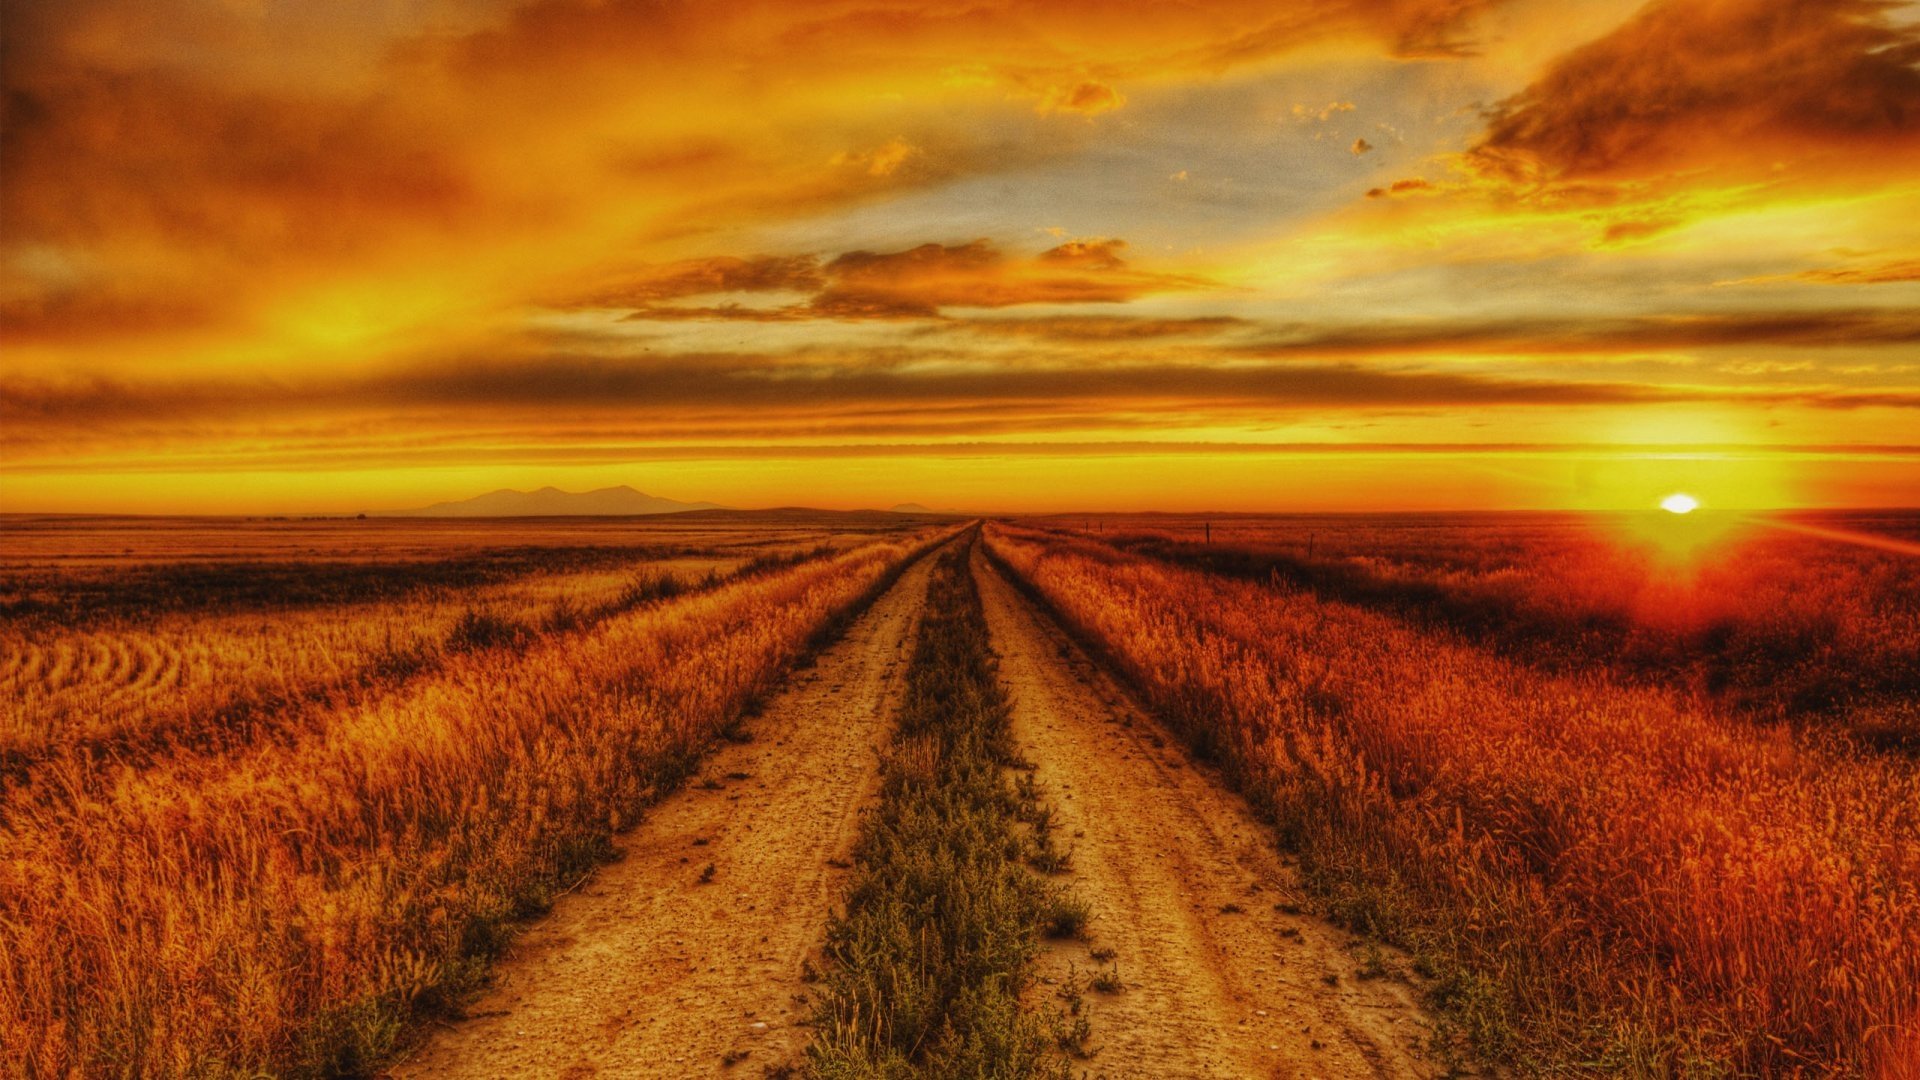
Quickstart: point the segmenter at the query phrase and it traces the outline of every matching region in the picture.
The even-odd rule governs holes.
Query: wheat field
[[[708,536],[708,545],[658,542],[575,558],[546,552],[494,582],[347,596],[338,602],[273,604],[216,596],[188,612],[91,611],[58,597],[17,604],[6,631],[8,727],[0,822],[0,1041],[34,1075],[245,1075],[360,1070],[390,1049],[408,1016],[465,988],[522,918],[606,857],[610,834],[632,823],[837,617],[856,608],[933,537],[922,530],[823,530],[811,535]],[[311,563],[306,577],[354,580],[355,564]],[[220,581],[267,571],[245,564],[223,568]]]
[[[1559,671],[1478,647],[1464,632],[1419,624],[1286,582],[1205,572],[1067,532],[992,527],[990,547],[1034,592],[1102,650],[1265,810],[1340,920],[1413,947],[1470,1037],[1499,1060],[1576,1062],[1623,1074],[1911,1075],[1920,1040],[1920,774],[1909,757],[1782,726],[1761,726],[1710,696],[1633,680],[1603,661]]]

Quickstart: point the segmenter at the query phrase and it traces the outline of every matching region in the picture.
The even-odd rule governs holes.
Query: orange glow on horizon
[[[1633,509],[1685,490],[1713,509],[1920,505],[1920,315],[1920,109],[1920,33],[1905,7],[1770,1],[1329,0],[1275,21],[1269,4],[1212,0],[1113,17],[1082,0],[845,6],[505,0],[469,5],[178,8],[173,0],[89,0],[80,14],[30,2],[8,26],[8,167],[0,181],[0,512],[333,512],[459,499],[491,488],[622,484],[737,505],[959,505],[989,509]]]

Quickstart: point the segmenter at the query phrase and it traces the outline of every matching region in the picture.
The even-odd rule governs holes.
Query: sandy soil
[[[760,1075],[765,1067],[797,1060],[806,1042],[803,962],[821,944],[857,832],[859,808],[875,793],[878,748],[888,739],[934,559],[924,557],[748,727],[753,741],[717,750],[697,777],[622,838],[625,853],[526,932],[496,971],[494,987],[468,1009],[469,1019],[433,1032],[420,1049],[390,1072],[395,1077],[670,1077]]]
[[[1125,988],[1115,995],[1088,990],[1097,1055],[1083,1067],[1093,1077],[1430,1077],[1440,1072],[1423,1051],[1432,1031],[1407,982],[1397,978],[1361,978],[1365,948],[1355,937],[1311,916],[1289,913],[1300,894],[1296,876],[1274,850],[1271,834],[1210,770],[1196,765],[1173,736],[1133,704],[1125,691],[997,573],[976,549],[974,562],[996,651],[1013,700],[1015,735],[1036,765],[1073,855],[1069,879],[1093,907],[1092,942],[1053,947],[1040,970],[1055,985],[1103,969],[1089,949],[1111,948]],[[1386,955],[1387,966],[1404,968],[1404,958]]]

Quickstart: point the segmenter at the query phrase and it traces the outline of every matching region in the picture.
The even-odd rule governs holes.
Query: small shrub
[[[532,636],[530,631],[518,622],[496,614],[469,610],[459,619],[449,633],[447,640],[447,650],[457,653],[512,647],[522,643]]]

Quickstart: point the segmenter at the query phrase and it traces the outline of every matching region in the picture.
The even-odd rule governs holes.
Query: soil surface
[[[1302,912],[1298,878],[1277,852],[1270,832],[1212,770],[1195,763],[1174,735],[1149,716],[1045,614],[1012,587],[976,549],[974,565],[1003,679],[1012,699],[1015,737],[1037,769],[1072,861],[1066,878],[1092,906],[1091,941],[1053,946],[1040,967],[1053,988],[1077,981],[1091,1010],[1093,1058],[1075,1068],[1093,1077],[1431,1077],[1443,1072],[1426,1053],[1433,1026],[1417,1005],[1404,959]],[[1084,986],[1089,975],[1116,971],[1124,987],[1115,994]],[[1112,961],[1095,960],[1094,951],[1111,949]]]
[[[527,930],[496,969],[492,988],[467,1009],[467,1020],[440,1028],[389,1074],[396,1077],[629,1077],[760,1076],[767,1067],[798,1062],[807,1041],[804,965],[821,943],[857,836],[860,809],[876,791],[878,751],[889,739],[934,559],[924,556],[746,728],[752,741],[716,750],[696,777],[620,838],[624,853]]]

